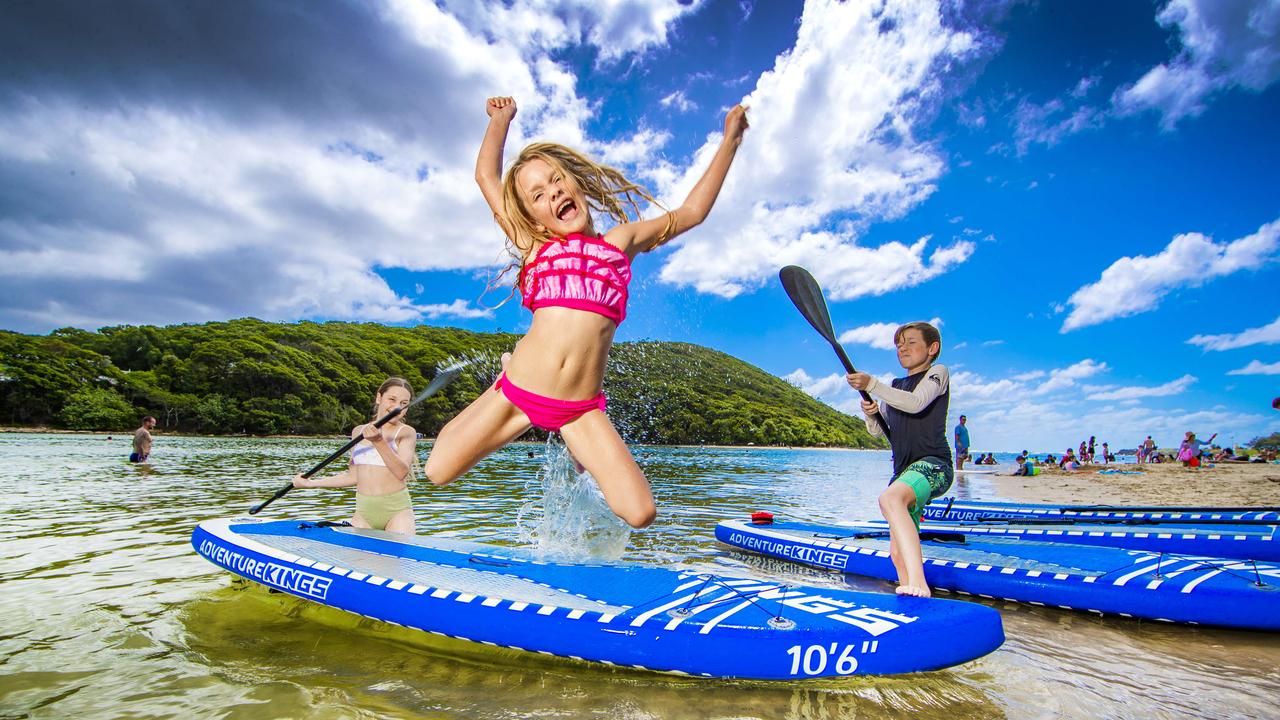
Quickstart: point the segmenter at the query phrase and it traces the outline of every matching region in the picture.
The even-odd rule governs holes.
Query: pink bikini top
[[[625,317],[629,282],[632,276],[629,258],[621,251],[601,238],[572,233],[565,238],[546,242],[521,271],[519,281],[524,306],[535,312],[540,307],[554,306],[565,307],[597,313],[620,324]]]

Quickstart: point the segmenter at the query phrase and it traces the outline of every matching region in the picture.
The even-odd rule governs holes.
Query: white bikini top
[[[372,465],[386,467],[386,463],[375,447],[368,440],[363,440],[351,451],[351,457],[350,464],[355,465]],[[397,450],[396,440],[405,426],[401,425],[396,434],[388,443],[393,451]]]

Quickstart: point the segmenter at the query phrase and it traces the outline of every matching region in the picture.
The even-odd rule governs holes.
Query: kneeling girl
[[[356,510],[350,521],[354,527],[380,529],[414,535],[415,521],[407,485],[415,462],[416,430],[404,422],[402,412],[381,428],[376,428],[372,422],[352,428],[351,438],[364,437],[352,450],[349,469],[343,473],[322,478],[306,478],[299,474],[293,478],[293,486],[301,488],[327,488],[356,486]],[[381,417],[395,409],[407,407],[413,394],[410,384],[402,378],[390,377],[380,387],[375,398],[374,417]]]

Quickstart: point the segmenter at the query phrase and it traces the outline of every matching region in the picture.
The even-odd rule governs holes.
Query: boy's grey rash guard
[[[946,422],[949,403],[949,372],[944,365],[935,364],[920,373],[893,380],[889,386],[873,378],[866,391],[880,398],[880,413],[867,416],[867,429],[874,436],[883,437],[885,421],[893,432],[890,441],[894,463],[894,477],[898,476],[915,461],[928,457],[935,457],[945,461],[949,469],[953,456],[946,438]]]

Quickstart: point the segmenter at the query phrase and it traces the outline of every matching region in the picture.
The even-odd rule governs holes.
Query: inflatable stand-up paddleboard
[[[938,669],[970,661],[997,649],[1005,639],[998,611],[980,604],[811,587],[626,563],[563,563],[547,560],[531,550],[298,521],[223,519],[201,522],[192,533],[192,545],[201,556],[232,573],[307,600],[383,621],[463,640],[636,669],[710,677],[779,680],[913,672]]]
[[[1280,564],[1075,545],[1034,543],[995,537],[926,532],[921,534],[926,578],[932,588],[1061,608],[1181,623],[1193,623],[1254,630],[1280,631]],[[716,539],[734,547],[803,564],[896,581],[896,572],[889,555],[888,532],[861,524],[831,525],[800,522],[755,523],[744,520],[729,520],[717,525]]]
[[[972,537],[999,537],[1043,543],[1062,543],[1103,546],[1148,551],[1243,559],[1280,561],[1280,525],[1209,521],[1194,525],[1170,524],[1140,520],[1122,520],[1058,518],[1005,518],[964,521],[926,521],[921,524],[921,531],[967,534]],[[882,519],[865,522],[874,529],[887,530],[887,524]]]
[[[1233,521],[1245,524],[1280,524],[1280,507],[1206,507],[1040,504],[985,501],[945,497],[932,501],[924,510],[924,519],[942,521],[956,521],[1029,518],[1079,521],[1092,519],[1113,520],[1145,520],[1162,523],[1179,524],[1195,524],[1207,521]]]

